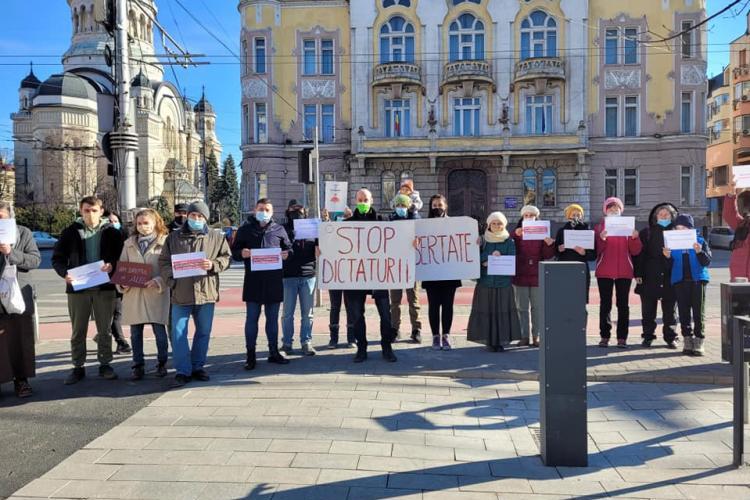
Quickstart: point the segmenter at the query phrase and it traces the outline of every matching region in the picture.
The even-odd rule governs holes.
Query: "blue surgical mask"
[[[264,211],[256,211],[255,216],[256,220],[261,223],[267,223],[271,218],[270,214]]]
[[[396,207],[395,210],[396,214],[401,217],[406,217],[408,212],[408,209],[403,207]]]
[[[205,221],[188,218],[187,222],[190,229],[194,231],[198,231],[202,230],[205,226]]]
[[[670,219],[659,219],[657,222],[661,227],[666,228],[670,226],[672,222]]]
[[[122,226],[121,227],[121,223],[117,222],[119,223],[112,223],[112,225],[115,229],[120,230]]]

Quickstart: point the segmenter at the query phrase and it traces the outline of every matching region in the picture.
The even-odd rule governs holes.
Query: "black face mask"
[[[431,208],[430,212],[430,216],[433,217],[444,217],[445,215],[445,210],[441,208]]]
[[[186,217],[181,215],[177,215],[179,216],[175,216],[174,221],[180,224],[184,224]]]
[[[289,212],[287,213],[287,217],[289,220],[293,220],[300,219],[304,218],[304,214],[302,212],[296,211],[292,211],[294,212]]]

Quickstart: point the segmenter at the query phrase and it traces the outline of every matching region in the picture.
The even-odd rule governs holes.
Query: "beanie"
[[[175,204],[174,209],[175,212],[183,211],[187,211],[188,209],[188,204],[184,203],[177,203],[179,204]]]
[[[692,215],[684,213],[680,213],[676,218],[674,222],[675,226],[679,225],[692,229],[694,228],[694,219]]]
[[[620,199],[616,197],[611,197],[606,199],[603,205],[603,211],[606,216],[606,214],[607,208],[613,204],[618,206],[623,213],[624,209],[624,205]]]
[[[507,227],[507,219],[505,215],[501,212],[497,211],[499,212],[492,212],[488,217],[486,221],[488,228],[492,222],[497,220],[503,223],[503,225]]]
[[[195,212],[199,213],[204,216],[205,220],[209,220],[210,216],[210,212],[208,206],[202,201],[194,201],[189,205],[187,210],[189,214]]]
[[[585,212],[582,206],[581,206],[577,204],[572,204],[565,208],[564,213],[566,219],[570,219],[571,217],[571,213],[575,211],[579,211],[580,212],[582,217],[584,216]]]
[[[394,199],[394,206],[403,206],[410,207],[412,203],[411,199],[407,196],[402,194],[398,194]]]
[[[530,213],[536,217],[539,217],[540,213],[540,211],[536,206],[530,205],[526,205],[521,208],[520,215],[522,216],[527,213]]]

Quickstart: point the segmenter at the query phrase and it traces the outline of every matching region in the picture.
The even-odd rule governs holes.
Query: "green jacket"
[[[515,245],[513,240],[510,236],[505,242],[499,243],[484,242],[480,252],[481,274],[477,284],[490,288],[506,288],[512,285],[512,276],[487,275],[488,268],[482,264],[488,262],[488,256],[497,251],[504,255],[516,255]]]

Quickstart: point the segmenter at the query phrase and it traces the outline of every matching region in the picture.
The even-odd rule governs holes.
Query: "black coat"
[[[34,291],[30,277],[29,272],[34,269],[38,268],[41,262],[41,256],[37,246],[34,240],[32,232],[28,228],[21,226],[17,226],[17,235],[16,244],[11,246],[11,252],[7,257],[8,264],[17,266],[17,280],[23,296],[26,308],[24,314],[33,314],[34,310]],[[6,265],[6,258],[0,254],[0,276]],[[7,313],[0,302],[0,316]]]
[[[317,240],[310,239],[302,240],[296,240],[294,233],[293,221],[284,226],[289,238],[292,242],[292,252],[283,264],[283,278],[295,278],[299,277],[308,278],[316,277],[316,265],[317,259],[315,253],[315,249],[317,245]]]
[[[581,262],[585,264],[587,269],[586,276],[586,290],[587,304],[589,299],[590,279],[590,270],[588,262],[596,260],[596,251],[593,249],[586,250],[584,255],[581,255],[573,249],[566,248],[564,252],[559,252],[559,246],[564,244],[564,230],[590,230],[588,223],[582,223],[575,226],[569,221],[561,228],[557,232],[554,245],[556,256],[558,261],[567,262]]]
[[[639,256],[634,259],[634,277],[642,279],[642,283],[636,286],[636,293],[655,298],[661,298],[667,288],[667,294],[671,288],[671,260],[666,258],[663,253],[664,243],[663,231],[675,229],[673,225],[664,228],[656,223],[656,213],[666,205],[671,206],[676,212],[677,210],[672,204],[662,203],[653,208],[649,217],[649,226],[641,230],[639,234],[643,249]]]
[[[59,276],[64,278],[68,274],[67,270],[87,264],[85,244],[83,240],[84,225],[77,221],[64,229],[54,247],[52,258],[52,266]],[[114,228],[110,223],[105,223],[101,230],[100,251],[100,259],[112,265],[111,277],[114,273],[123,248],[122,232]],[[108,283],[94,288],[101,290],[115,290],[115,285]],[[75,293],[71,285],[66,285],[66,293]]]
[[[275,304],[283,301],[283,270],[257,271],[251,271],[251,259],[242,259],[242,249],[279,248],[290,251],[290,259],[293,253],[292,245],[284,227],[272,221],[263,228],[260,223],[253,219],[238,229],[236,237],[232,247],[232,257],[238,261],[244,261],[245,271],[243,290],[243,301],[264,304]]]

